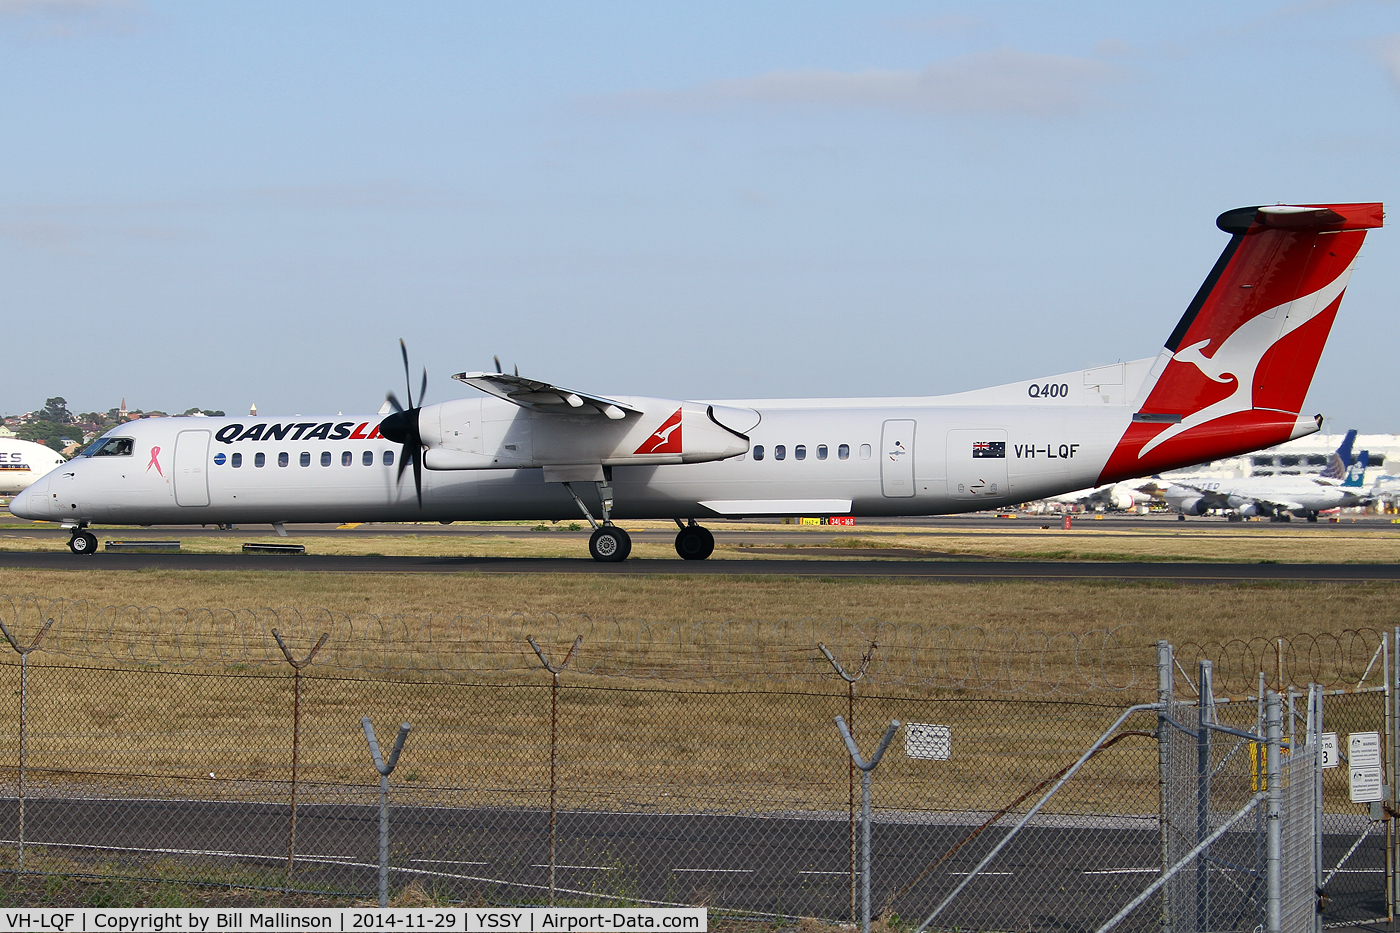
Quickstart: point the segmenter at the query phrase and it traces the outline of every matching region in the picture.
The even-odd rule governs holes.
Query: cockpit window
[[[116,456],[132,456],[134,449],[134,439],[125,437],[113,437],[99,442],[86,452],[87,456],[101,457]]]

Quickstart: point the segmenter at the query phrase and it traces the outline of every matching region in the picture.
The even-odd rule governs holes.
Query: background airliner
[[[1167,488],[1163,496],[1170,506],[1183,515],[1203,515],[1212,509],[1234,509],[1241,517],[1268,516],[1275,521],[1289,521],[1294,514],[1316,523],[1320,511],[1362,505],[1374,498],[1375,491],[1362,488],[1368,453],[1363,451],[1353,459],[1352,448],[1358,431],[1349,430],[1342,443],[1330,458],[1327,468],[1316,476],[1275,475],[1235,479],[1205,478],[1177,478]]]
[[[0,437],[0,495],[14,495],[31,485],[37,479],[58,466],[67,462],[63,456],[45,445],[10,437]]]
[[[594,527],[589,550],[597,560],[625,560],[631,542],[614,518],[665,518],[678,522],[677,552],[688,560],[709,557],[714,541],[699,519],[783,515],[924,515],[971,511],[1023,502],[1264,448],[1318,430],[1318,421],[1299,413],[1366,231],[1384,223],[1380,203],[1253,206],[1225,212],[1216,223],[1231,239],[1158,356],[941,397],[700,401],[591,394],[505,373],[461,373],[453,377],[484,394],[425,406],[426,371],[418,394],[387,417],[164,419],[125,423],[15,499],[10,510],[23,517],[61,521],[71,529],[74,554],[96,550],[88,524],[273,523],[280,533],[287,522],[503,519],[562,519],[581,511]],[[401,481],[411,467],[413,488]]]

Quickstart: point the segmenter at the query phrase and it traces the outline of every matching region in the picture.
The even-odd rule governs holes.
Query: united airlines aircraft
[[[388,416],[140,420],[111,429],[80,456],[36,482],[11,503],[12,513],[64,523],[75,555],[96,550],[89,523],[148,524],[270,523],[281,533],[288,522],[522,519],[555,521],[581,512],[594,527],[589,550],[597,561],[624,561],[631,543],[616,519],[674,519],[680,557],[704,560],[715,546],[704,519],[791,515],[905,516],[956,513],[1000,507],[1269,447],[1319,430],[1319,421],[1300,412],[1366,231],[1384,223],[1381,203],[1254,206],[1225,212],[1216,221],[1230,241],[1157,356],[941,397],[699,401],[590,394],[503,372],[458,374],[453,377],[481,394],[427,406],[411,395]]]

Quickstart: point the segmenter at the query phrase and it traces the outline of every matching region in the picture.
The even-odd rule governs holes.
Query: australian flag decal
[[[1006,442],[974,442],[972,446],[972,457],[976,459],[987,458],[1006,459]]]

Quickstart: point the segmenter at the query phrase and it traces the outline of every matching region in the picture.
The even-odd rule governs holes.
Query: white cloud
[[[0,22],[8,21],[23,24],[39,35],[59,38],[98,32],[129,32],[135,29],[139,20],[147,16],[149,12],[140,0],[0,0]]]
[[[1377,50],[1379,59],[1388,72],[1393,82],[1400,88],[1400,34],[1384,37],[1379,41]]]
[[[745,78],[721,80],[693,89],[674,92],[635,92],[605,98],[604,103],[630,108],[705,109],[738,104],[810,108],[890,109],[947,113],[1005,113],[1047,115],[1071,113],[1106,102],[1102,91],[1131,77],[1126,68],[1094,59],[1021,52],[1008,48],[955,57],[931,64],[918,71],[873,69],[856,72],[824,70],[778,71]]]

